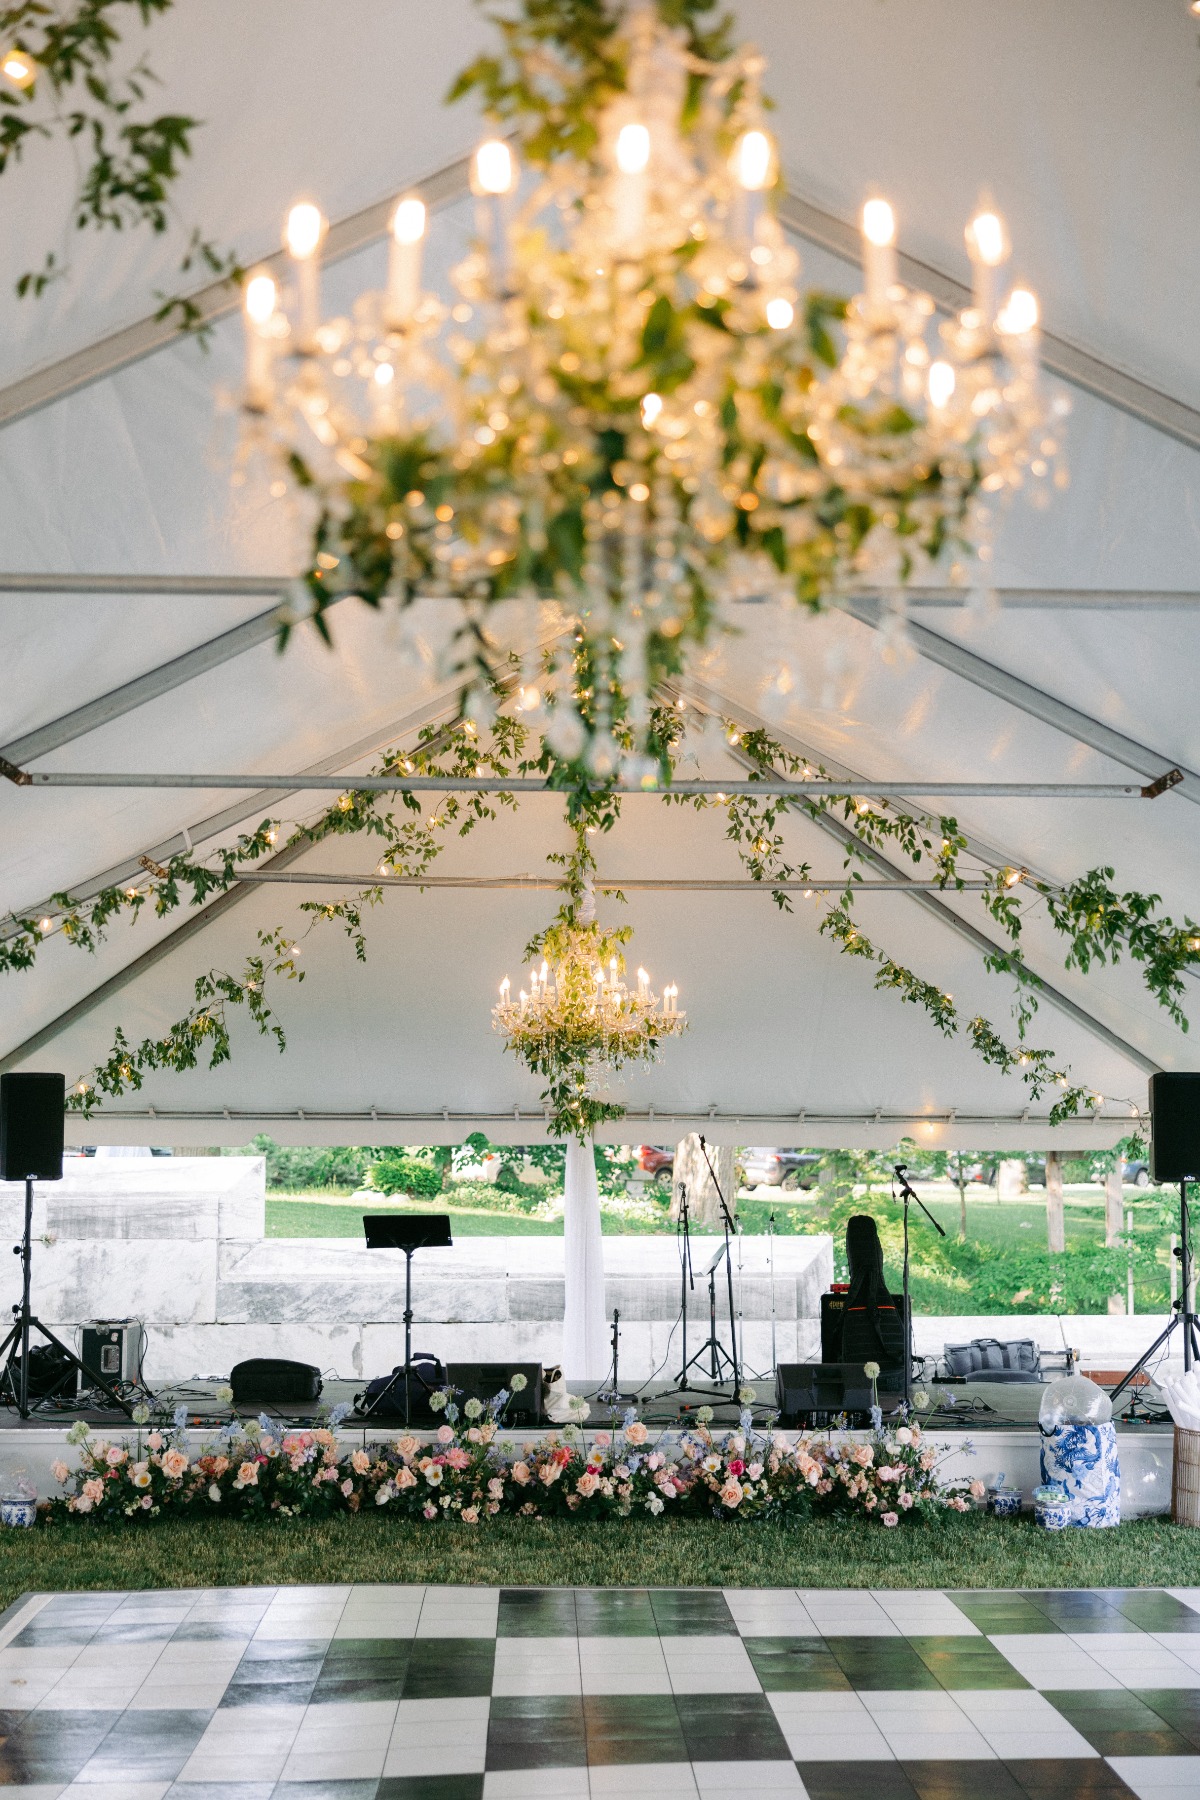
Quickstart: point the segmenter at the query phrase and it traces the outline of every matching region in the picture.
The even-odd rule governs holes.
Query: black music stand
[[[903,1280],[902,1284],[904,1319],[903,1403],[907,1413],[911,1406],[913,1348],[912,1316],[910,1294],[909,1212],[910,1202],[915,1202],[940,1236],[944,1238],[947,1234],[906,1180],[906,1165],[894,1165],[893,1200],[896,1200],[895,1181],[899,1182],[903,1207]]]
[[[1177,1329],[1182,1329],[1184,1370],[1189,1373],[1194,1364],[1200,1364],[1200,1318],[1191,1308],[1192,1254],[1189,1203],[1187,1190],[1188,1178],[1180,1179],[1180,1238],[1175,1254],[1180,1263],[1182,1292],[1174,1302],[1166,1327],[1111,1391],[1110,1399],[1115,1401],[1167,1344]]]
[[[705,1138],[701,1134],[699,1143],[722,1213],[724,1241],[707,1271],[709,1286],[710,1333],[708,1338],[689,1360],[686,1355],[686,1309],[687,1287],[683,1283],[684,1361],[677,1384],[681,1390],[689,1388],[687,1377],[689,1368],[708,1354],[710,1361],[709,1379],[723,1387],[725,1378],[721,1372],[721,1363],[728,1365],[735,1404],[740,1399],[741,1377],[738,1356],[737,1323],[732,1267],[731,1236],[736,1228],[707,1149]],[[716,1272],[723,1259],[726,1265],[729,1319],[732,1355],[719,1342],[716,1325]],[[690,1239],[685,1244],[684,1280],[691,1284]]]
[[[448,1247],[452,1245],[450,1215],[375,1215],[363,1215],[365,1239],[368,1249],[395,1248],[402,1250],[406,1257],[405,1308],[403,1316],[405,1329],[405,1362],[357,1416],[367,1418],[376,1413],[403,1377],[404,1389],[404,1423],[411,1426],[411,1402],[412,1256],[420,1248]],[[422,1387],[428,1391],[428,1383],[418,1374]]]

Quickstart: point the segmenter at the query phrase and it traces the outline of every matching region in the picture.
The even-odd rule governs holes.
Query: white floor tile
[[[994,1753],[1003,1760],[1050,1758],[1077,1759],[1098,1757],[1098,1753],[1082,1735],[1069,1726],[1052,1731],[1024,1730],[1015,1724],[1005,1729],[983,1729],[983,1734]]]
[[[344,1743],[324,1749],[294,1749],[283,1767],[282,1779],[286,1781],[328,1781],[377,1778],[382,1774],[385,1758],[385,1747],[371,1748]]]
[[[484,1776],[483,1800],[585,1800],[589,1793],[589,1771],[584,1767],[491,1771]]]
[[[1165,1590],[1173,1597],[1200,1614],[1200,1587],[1178,1587]]]
[[[5,1646],[29,1624],[34,1617],[46,1607],[55,1596],[47,1594],[31,1596],[0,1628],[0,1647]]]
[[[77,1779],[61,1791],[68,1800],[164,1800],[173,1784],[169,1781],[143,1782],[124,1782],[88,1781]],[[20,1795],[32,1792],[27,1788],[9,1788],[6,1793]]]
[[[769,1693],[767,1699],[780,1722],[805,1720],[817,1727],[824,1727],[835,1721],[840,1729],[870,1726],[871,1717],[858,1694],[844,1691],[799,1691]]]
[[[692,1765],[701,1800],[742,1800],[747,1794],[762,1793],[803,1797],[805,1790],[794,1763],[789,1761],[748,1759],[740,1762],[697,1762]]]
[[[961,1761],[994,1760],[995,1754],[981,1735],[970,1729],[946,1732],[898,1729],[884,1732],[895,1759],[902,1761],[931,1760]]]
[[[486,1696],[468,1698],[400,1700],[384,1766],[384,1776],[414,1776],[438,1774],[478,1774],[484,1771],[490,1702]]]
[[[694,1800],[698,1792],[690,1763],[655,1763],[651,1764],[618,1764],[596,1765],[589,1769],[591,1800],[657,1800]]]
[[[1200,1756],[1154,1756],[1150,1757],[1111,1757],[1107,1762],[1140,1800],[1191,1800],[1200,1789]]]

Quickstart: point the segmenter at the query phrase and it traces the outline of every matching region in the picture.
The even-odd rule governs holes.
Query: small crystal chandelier
[[[529,983],[514,999],[507,976],[500,985],[500,998],[492,1012],[493,1029],[505,1036],[507,1048],[548,1081],[547,1093],[559,1131],[575,1129],[582,1103],[627,1063],[656,1061],[663,1041],[687,1030],[687,1015],[678,1008],[678,986],[669,983],[657,996],[645,968],[638,968],[636,990],[625,984],[622,947],[629,937],[628,929],[608,933],[597,924],[592,886],[585,884],[580,901],[535,941],[544,959],[530,970]]]
[[[1063,397],[1047,392],[1038,364],[1038,305],[1028,288],[1000,289],[1009,244],[1001,216],[984,203],[966,233],[976,279],[972,305],[933,334],[934,301],[898,281],[893,208],[876,195],[862,209],[864,290],[846,303],[799,290],[799,260],[775,214],[781,174],[761,92],[765,61],[750,45],[704,54],[693,24],[669,25],[655,4],[607,4],[614,28],[598,65],[573,38],[568,8],[555,25],[519,6],[498,62],[522,106],[489,96],[500,129],[473,157],[477,241],[453,273],[455,297],[448,305],[421,286],[426,205],[413,193],[393,213],[386,288],[360,294],[350,316],[322,319],[318,262],[326,221],[310,200],[291,208],[284,233],[295,277],[287,293],[264,268],[246,283],[246,452],[267,457],[275,490],[288,483],[313,508],[313,557],[305,580],[311,609],[342,593],[401,610],[426,595],[458,608],[450,655],[470,717],[489,719],[488,609],[501,601],[525,602],[518,704],[557,756],[605,779],[654,780],[653,703],[657,683],[682,671],[694,648],[735,627],[745,600],[812,609],[865,582],[899,585],[943,563],[961,580],[975,555],[987,560],[993,495],[1058,479]],[[574,136],[560,130],[574,107],[584,119]],[[540,608],[557,607],[549,648]]]

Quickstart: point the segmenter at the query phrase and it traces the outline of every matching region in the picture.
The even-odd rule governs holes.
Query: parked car
[[[670,1187],[673,1179],[674,1148],[646,1145],[641,1145],[637,1147],[636,1162],[638,1170],[661,1187]]]
[[[790,1149],[753,1147],[746,1150],[741,1160],[746,1187],[765,1186],[780,1187],[787,1191],[813,1188],[817,1183],[821,1158],[815,1153]]]
[[[1134,1160],[1125,1162],[1123,1177],[1124,1183],[1142,1188],[1149,1185],[1150,1179],[1149,1163],[1144,1160]]]

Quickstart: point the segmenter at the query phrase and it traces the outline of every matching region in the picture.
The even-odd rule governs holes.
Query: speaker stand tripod
[[[682,1287],[684,1336],[683,1346],[684,1362],[677,1379],[679,1390],[704,1391],[693,1388],[688,1378],[690,1367],[709,1357],[709,1380],[722,1387],[726,1382],[725,1369],[732,1384],[734,1402],[738,1402],[742,1386],[738,1354],[737,1319],[732,1270],[731,1235],[736,1229],[702,1135],[698,1140],[722,1213],[724,1241],[708,1268],[710,1329],[708,1338],[692,1356],[688,1358],[686,1342],[687,1287],[691,1279],[690,1244],[686,1212],[681,1206],[685,1238]],[[726,1266],[731,1353],[720,1342],[717,1332],[716,1273],[723,1259]]]
[[[22,1243],[14,1247],[14,1253],[22,1258],[22,1300],[13,1306],[14,1324],[0,1346],[0,1361],[4,1362],[0,1376],[0,1400],[10,1395],[23,1421],[32,1416],[29,1401],[29,1369],[30,1337],[33,1332],[57,1349],[84,1378],[88,1386],[100,1390],[113,1406],[132,1419],[132,1408],[107,1381],[84,1365],[77,1355],[31,1312],[33,1176],[26,1176],[25,1181],[24,1229]]]
[[[1192,1254],[1190,1230],[1190,1215],[1186,1179],[1180,1181],[1180,1239],[1176,1254],[1180,1260],[1181,1294],[1174,1302],[1172,1313],[1165,1328],[1135,1363],[1111,1392],[1110,1399],[1115,1401],[1167,1344],[1176,1329],[1182,1329],[1184,1370],[1188,1373],[1195,1364],[1200,1364],[1200,1318],[1192,1309]],[[1133,1397],[1134,1407],[1137,1402],[1136,1392]]]

